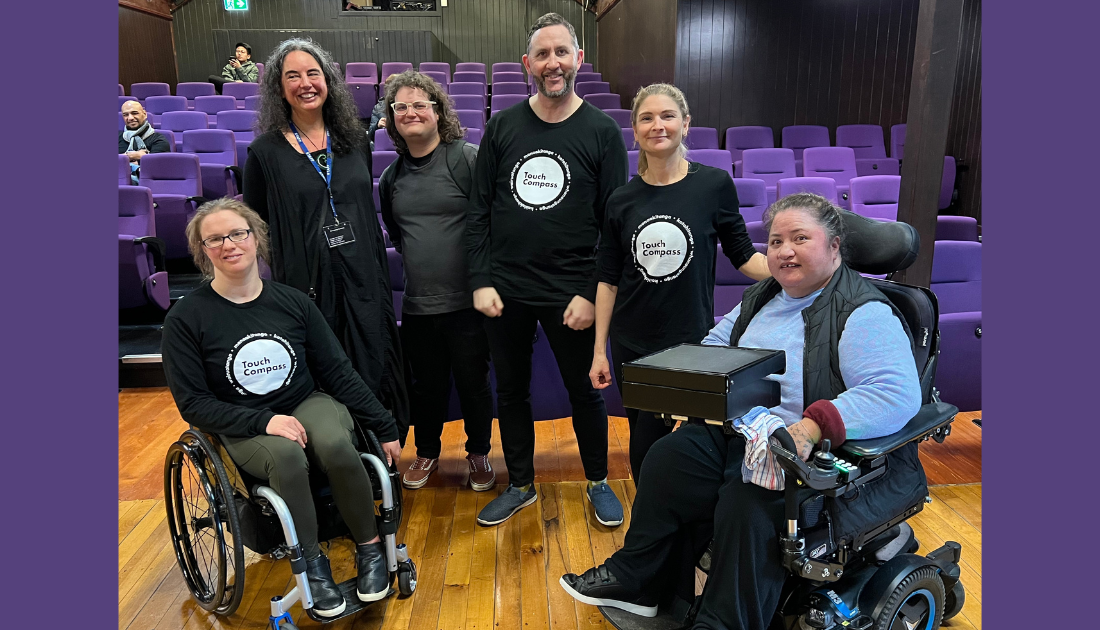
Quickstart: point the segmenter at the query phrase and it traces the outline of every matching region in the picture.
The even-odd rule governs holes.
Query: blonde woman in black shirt
[[[655,84],[640,89],[632,106],[632,125],[639,150],[638,176],[614,191],[608,201],[599,252],[599,273],[595,317],[596,336],[590,378],[595,388],[604,389],[611,384],[611,372],[606,350],[609,333],[617,386],[621,389],[622,364],[677,344],[700,342],[713,325],[713,293],[715,278],[716,242],[721,241],[724,253],[743,274],[758,280],[769,276],[765,257],[754,250],[740,213],[736,189],[727,171],[687,161],[684,140],[689,131],[691,117],[683,93],[673,85]],[[652,444],[672,430],[649,413],[627,408],[630,435],[629,451],[633,478],[638,482],[643,458]]]

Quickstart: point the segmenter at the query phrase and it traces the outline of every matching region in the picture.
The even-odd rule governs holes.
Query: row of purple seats
[[[158,82],[147,82],[131,84],[131,94],[129,100],[137,100],[145,105],[148,98],[172,96],[169,84]],[[177,82],[175,95],[186,98],[190,108],[194,109],[194,99],[199,96],[212,96],[217,94],[214,85],[208,82]],[[241,83],[231,82],[223,85],[222,94],[235,97],[238,101],[237,108],[244,109],[244,99],[249,96],[255,96],[258,92],[258,83]],[[120,83],[119,97],[126,96]],[[255,64],[262,70],[263,64]]]
[[[166,311],[170,305],[169,285],[165,264],[164,243],[157,238],[152,191],[147,187],[119,185],[119,241],[119,307],[123,309],[152,305]],[[127,181],[129,185],[129,167],[126,163]]]
[[[941,342],[936,384],[942,400],[964,411],[978,411],[981,407],[981,243],[972,241],[936,241],[930,287],[938,299]]]
[[[259,96],[246,97],[246,101],[239,108],[237,100],[232,96],[222,95],[202,96],[194,98],[194,107],[188,107],[186,97],[180,96],[160,96],[150,97],[143,105],[149,115],[151,122],[155,128],[159,128],[161,123],[161,116],[169,112],[181,112],[194,111],[203,112],[211,116],[210,123],[215,125],[217,114],[224,111],[247,110],[255,110],[259,104]],[[125,103],[133,99],[129,97],[119,97],[119,106],[120,110]]]

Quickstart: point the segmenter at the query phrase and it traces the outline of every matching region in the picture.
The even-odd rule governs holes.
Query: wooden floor
[[[579,572],[601,562],[622,546],[634,493],[626,451],[626,420],[612,417],[609,428],[609,478],[627,513],[627,521],[616,529],[599,525],[583,497],[583,472],[569,419],[536,423],[538,503],[496,528],[476,526],[475,514],[507,485],[495,424],[492,462],[499,475],[496,489],[478,494],[467,488],[461,421],[446,424],[440,470],[425,488],[405,493],[405,516],[397,539],[406,543],[419,571],[417,594],[405,601],[394,598],[326,628],[459,629],[611,628],[595,608],[574,602],[556,583],[562,572]],[[168,541],[163,495],[163,458],[168,446],[186,428],[165,388],[123,391],[119,398],[119,628],[137,630],[265,628],[271,596],[285,593],[291,581],[289,563],[249,554],[243,602],[235,615],[220,619],[197,608],[186,589]],[[963,576],[968,595],[963,612],[944,627],[981,629],[981,430],[970,422],[981,413],[960,414],[945,444],[922,443],[921,454],[932,488],[933,503],[910,521],[926,553],[949,539],[963,544]],[[337,580],[353,576],[353,550],[349,540],[332,542],[329,552]],[[409,440],[402,455],[402,469],[415,458],[414,438]],[[301,627],[319,627],[296,608],[292,611]]]

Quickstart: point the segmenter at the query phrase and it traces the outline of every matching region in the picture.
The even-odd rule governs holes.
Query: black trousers
[[[233,80],[226,79],[220,75],[209,75],[207,81],[208,82],[214,84],[216,93],[220,95],[222,92],[222,87],[225,83],[229,82],[233,82]]]
[[[489,348],[483,324],[486,317],[472,308],[459,311],[430,315],[404,314],[401,329],[402,342],[412,371],[411,408],[418,457],[438,458],[441,451],[441,435],[448,411],[452,374],[462,410],[467,438],[465,446],[467,453],[485,455],[490,452],[493,411],[493,404],[489,376]]]
[[[607,414],[602,394],[592,386],[588,376],[595,339],[593,326],[579,332],[563,325],[564,307],[537,307],[502,297],[504,308],[501,316],[487,319],[485,324],[497,377],[497,408],[503,450],[512,486],[521,486],[534,482],[533,458],[535,441],[534,423],[530,399],[533,343],[537,322],[541,324],[554,355],[572,406],[572,422],[587,480],[598,481],[607,478]]]
[[[671,432],[672,427],[657,419],[654,413],[627,407],[626,411],[630,433],[628,449],[632,476],[637,487],[640,483],[642,462],[654,443]],[[651,353],[639,353],[616,342],[612,335],[611,340],[611,349],[615,383],[622,396],[623,364]]]

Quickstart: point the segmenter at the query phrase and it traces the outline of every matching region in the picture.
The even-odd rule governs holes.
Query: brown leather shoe
[[[421,457],[417,458],[403,476],[402,483],[406,488],[415,489],[424,486],[427,482],[431,473],[435,471],[438,467],[438,458],[434,458],[430,459]]]
[[[496,479],[495,474],[489,462],[487,455],[468,454],[466,458],[470,466],[470,473],[469,480],[471,487],[474,491],[484,491],[489,490],[494,487]]]

